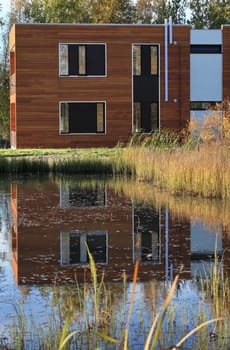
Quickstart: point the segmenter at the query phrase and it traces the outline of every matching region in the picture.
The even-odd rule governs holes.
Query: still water
[[[73,309],[73,302],[69,298],[84,289],[86,284],[92,283],[92,271],[90,270],[88,248],[96,264],[98,283],[103,280],[110,296],[112,306],[109,312],[114,314],[112,328],[109,333],[117,339],[121,337],[118,328],[127,327],[127,317],[130,304],[135,261],[140,261],[132,313],[129,325],[129,344],[131,349],[143,349],[147,335],[156,311],[162,304],[173,280],[183,265],[178,287],[164,323],[159,350],[174,345],[202,319],[203,321],[216,317],[211,301],[207,298],[199,281],[207,279],[215,261],[217,268],[223,268],[224,273],[229,275],[230,265],[230,255],[229,244],[230,240],[228,203],[190,198],[173,197],[166,193],[161,193],[149,185],[138,184],[120,179],[101,179],[70,177],[54,178],[50,177],[40,178],[1,179],[0,184],[0,320],[0,349],[7,343],[12,343],[12,334],[23,318],[24,341],[22,349],[41,349],[38,338],[50,331],[52,322],[55,323],[60,304]],[[191,337],[186,343],[185,349],[199,349],[201,342],[204,349],[228,349],[229,338],[225,333],[220,340],[211,341],[209,334],[215,330],[215,324],[210,324],[200,336]],[[69,348],[90,349],[118,349],[118,345],[88,342],[82,339],[75,339],[75,345]],[[82,320],[85,316],[79,304],[75,325],[81,334],[85,331]],[[93,296],[87,295],[87,314],[91,312]],[[220,259],[215,260],[216,253]]]

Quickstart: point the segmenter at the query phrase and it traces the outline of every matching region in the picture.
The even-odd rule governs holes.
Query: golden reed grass
[[[155,185],[170,190],[173,194],[182,193],[188,193],[194,195],[198,195],[205,197],[230,198],[230,149],[217,144],[202,145],[199,149],[194,149],[190,150],[181,148],[177,148],[170,150],[153,150],[143,147],[129,147],[124,149],[123,155],[124,159],[134,170],[134,172],[139,180],[151,182]]]

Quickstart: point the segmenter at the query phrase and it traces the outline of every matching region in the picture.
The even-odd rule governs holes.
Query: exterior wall
[[[148,43],[159,44],[160,50],[160,100],[159,104],[160,116],[160,128],[170,128],[179,129],[184,127],[189,117],[189,99],[190,93],[189,74],[190,26],[173,26],[173,44],[168,46],[168,101],[164,101],[165,89],[164,26],[139,25],[76,25],[16,24],[10,34],[10,43],[11,59],[15,61],[15,66],[11,74],[11,145],[16,148],[37,147],[70,147],[113,146],[119,142],[126,142],[132,134],[132,102],[133,98],[132,73],[132,43]],[[59,77],[59,45],[61,43],[105,43],[107,48],[107,77]],[[64,135],[59,134],[59,101],[106,101],[106,134]]]
[[[223,73],[224,71],[223,78],[223,99],[225,99],[230,98],[230,25],[225,25],[222,27],[223,37]]]
[[[204,54],[191,53],[190,72],[190,94],[191,106],[190,119],[198,121],[201,126],[207,118],[222,116],[221,110],[217,111],[216,112],[217,104],[228,99],[230,95],[230,25],[223,25],[221,30],[191,30],[191,45],[200,45],[204,47],[208,45],[212,46],[219,45],[222,50],[218,53],[202,53]],[[199,110],[198,106],[203,107]]]
[[[190,101],[222,101],[222,53],[200,53],[202,54],[195,53],[190,54]],[[191,36],[190,40],[192,45],[222,45],[222,30],[191,30]]]

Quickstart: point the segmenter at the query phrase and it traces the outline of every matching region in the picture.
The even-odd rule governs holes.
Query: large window
[[[146,207],[139,204],[134,204],[134,216],[133,221],[134,225],[133,229],[134,239],[134,261],[139,260],[143,262],[158,263],[161,261],[161,249],[160,212],[151,208]]]
[[[139,76],[143,75],[145,76],[154,75],[158,75],[158,45],[149,45],[134,44],[133,47],[133,75],[135,76]]]
[[[133,44],[133,93],[133,132],[142,132],[147,133],[159,130],[159,49],[158,45],[152,44]]]
[[[89,263],[89,258],[87,250],[87,246],[96,263],[103,263],[103,264],[108,262],[108,231],[100,231],[94,230],[96,231],[61,232],[61,265],[85,264]]]
[[[87,187],[83,187],[77,184],[67,184],[63,182],[60,187],[60,208],[89,208],[106,207],[106,202],[107,198],[106,191],[106,187],[104,186]]]
[[[88,133],[101,134],[105,133],[105,102],[60,102],[60,134]]]
[[[60,76],[106,76],[106,48],[105,44],[71,44],[61,43],[59,46],[59,72]]]
[[[134,119],[133,123],[134,123],[133,127],[135,132],[149,132],[154,131],[159,129],[158,105],[158,103],[154,102],[134,102]]]

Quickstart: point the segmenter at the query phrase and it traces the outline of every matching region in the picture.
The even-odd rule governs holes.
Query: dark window
[[[92,255],[96,263],[107,263],[108,259],[107,253],[108,251],[107,244],[108,246],[108,233],[105,231],[83,231],[81,232],[63,232],[61,235],[61,261],[62,265],[71,265],[76,264],[89,263],[89,257],[87,249],[88,246],[89,251]]]
[[[82,186],[66,184],[62,184],[60,192],[60,204],[61,208],[77,208],[100,207],[105,207],[106,205],[106,188],[104,187],[97,186],[94,188],[88,187],[90,188],[82,188]]]
[[[105,133],[105,103],[101,102],[62,102],[60,110],[60,134],[81,133]]]
[[[158,107],[158,103],[152,102],[135,102],[134,105],[134,131],[137,132],[144,132],[148,133],[159,129],[159,124]]]
[[[193,101],[195,102],[190,102],[190,110],[211,110],[218,109],[218,103],[221,103],[217,101],[216,102],[214,101]]]
[[[191,45],[190,49],[190,53],[197,54],[220,54],[222,51],[222,49],[221,45]]]
[[[148,133],[159,129],[159,75],[158,77],[159,71],[159,52],[158,45],[144,44],[134,44],[133,47],[133,132],[141,132]]]
[[[134,45],[133,46],[133,75],[136,76],[145,76],[158,75],[158,46],[156,45],[144,45],[136,44]]]
[[[159,211],[140,205],[135,205],[134,210],[134,241],[135,245],[134,250],[134,256],[135,260],[139,260],[145,262],[160,262],[161,256],[160,228],[160,215]]]
[[[105,44],[60,44],[59,55],[59,67],[61,76],[105,76],[106,72],[105,49]]]

